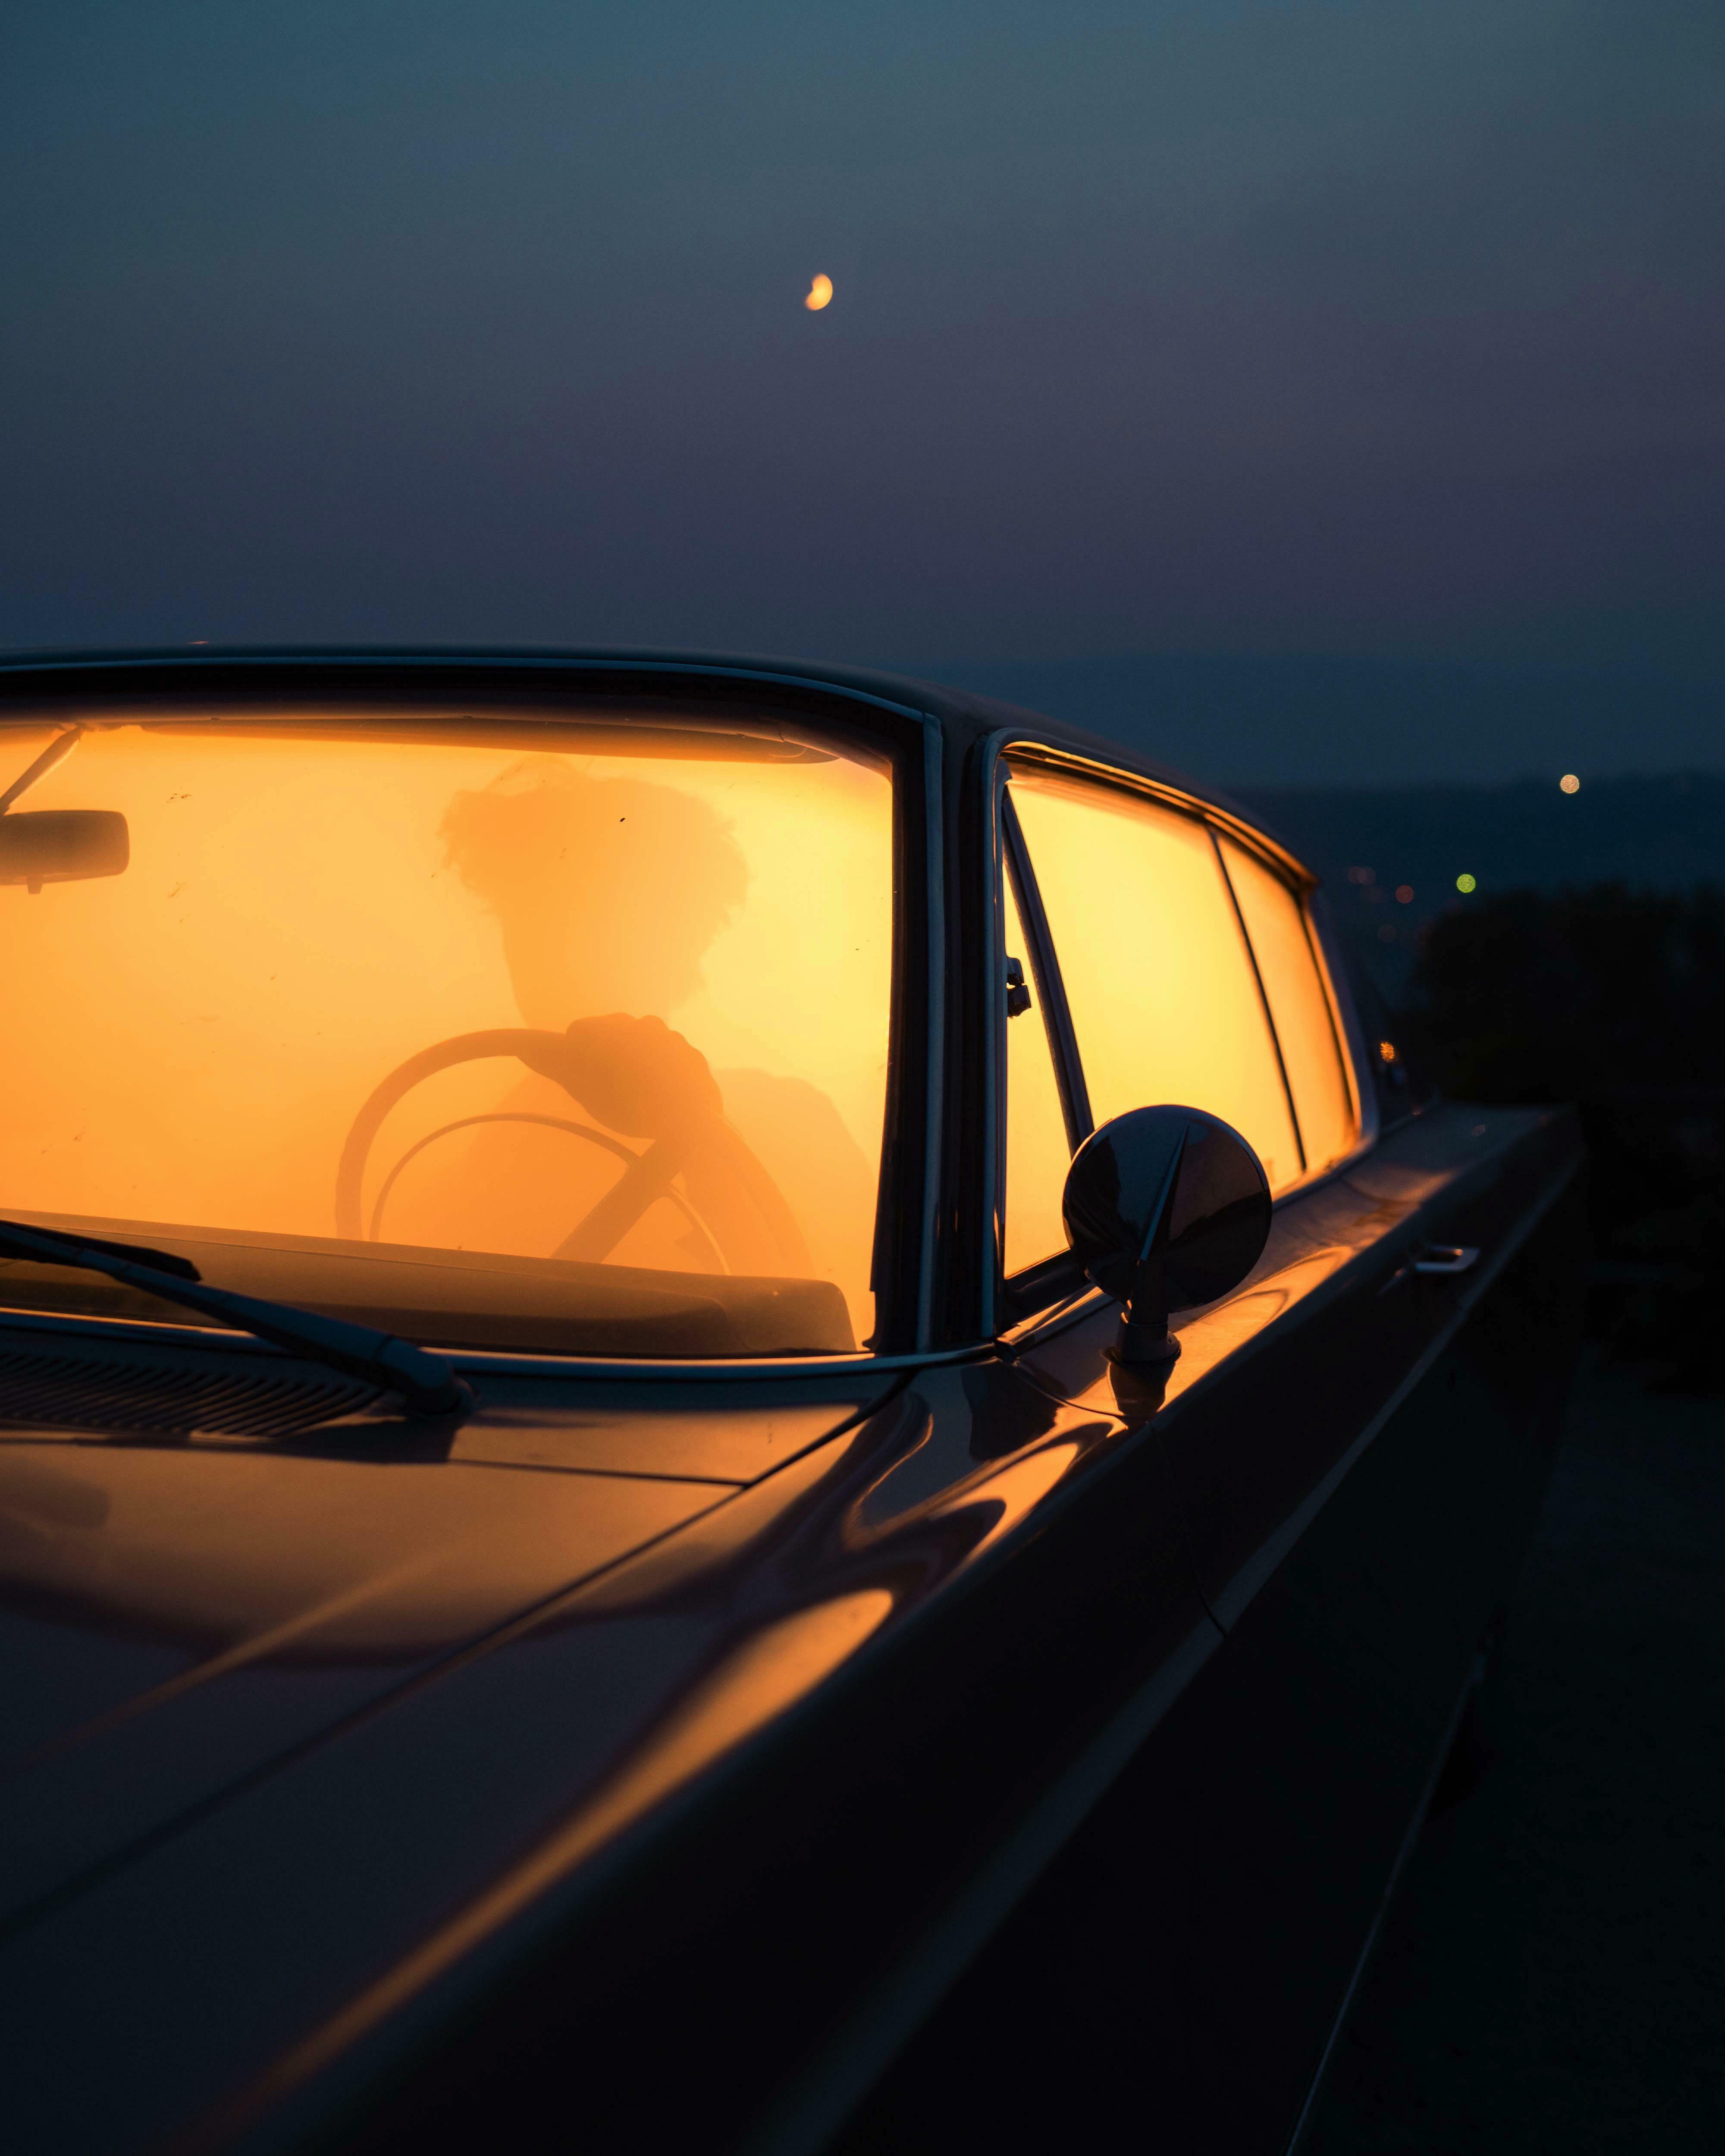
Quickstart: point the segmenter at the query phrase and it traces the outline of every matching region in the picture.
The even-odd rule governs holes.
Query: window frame
[[[626,724],[645,724],[660,705],[723,731],[732,711],[806,729],[885,757],[891,770],[893,909],[886,1086],[875,1214],[876,1311],[872,1342],[849,1352],[716,1358],[598,1356],[501,1348],[461,1349],[461,1367],[508,1376],[639,1380],[699,1378],[742,1383],[901,1368],[947,1352],[939,1297],[952,1257],[946,1229],[944,1116],[953,972],[948,963],[943,728],[938,713],[857,684],[744,662],[578,653],[291,651],[143,654],[0,662],[0,732],[80,719],[116,725],[212,711],[265,725],[326,706],[334,720],[369,719],[383,735],[410,732],[429,706],[460,713],[477,703],[482,722],[531,729],[541,716],[635,707]],[[158,1338],[184,1348],[197,1337],[191,1327],[69,1314],[48,1322],[90,1337]]]
[[[1034,869],[1009,788],[1014,765],[1036,767],[1108,790],[1134,794],[1200,824],[1209,839],[1250,963],[1287,1102],[1301,1171],[1272,1201],[1277,1209],[1345,1171],[1376,1142],[1377,1116],[1368,1113],[1373,1095],[1362,1081],[1359,1029],[1340,973],[1328,953],[1312,901],[1318,880],[1297,858],[1236,813],[1164,780],[1091,759],[1055,743],[1004,732],[991,737],[985,762],[991,880],[987,911],[992,933],[986,976],[991,1020],[986,1027],[989,1119],[988,1219],[992,1249],[987,1330],[993,1335],[1047,1319],[1067,1304],[1101,1294],[1088,1286],[1069,1252],[1007,1275],[1004,1268],[1007,1132],[1005,930],[1008,880],[1019,906],[1035,992],[1045,1014],[1068,1135],[1075,1150],[1094,1127],[1080,1050],[1060,971],[1059,956],[1035,880]],[[1324,998],[1354,1117],[1357,1141],[1347,1153],[1316,1173],[1307,1166],[1306,1143],[1260,964],[1219,839],[1224,835],[1256,858],[1293,893]]]

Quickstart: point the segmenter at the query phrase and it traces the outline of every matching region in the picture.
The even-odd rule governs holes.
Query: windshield
[[[849,1350],[874,1332],[870,1265],[886,1091],[893,923],[891,788],[886,761],[762,721],[737,725],[668,712],[639,724],[354,714],[88,723],[68,752],[65,723],[0,727],[0,795],[40,767],[0,815],[0,901],[8,992],[0,1009],[0,1215],[145,1242],[192,1258],[206,1281],[437,1342],[592,1354],[696,1356]],[[16,1261],[0,1267],[0,1304],[207,1323],[98,1276]]]

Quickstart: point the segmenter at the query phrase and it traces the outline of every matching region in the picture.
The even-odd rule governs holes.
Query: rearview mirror
[[[129,863],[129,831],[124,814],[95,809],[0,813],[0,885],[25,885],[31,892],[39,891],[44,884],[106,877],[123,873]]]
[[[1117,1363],[1171,1363],[1180,1349],[1168,1331],[1168,1315],[1216,1300],[1240,1283],[1255,1265],[1268,1238],[1271,1207],[1267,1178],[1253,1149],[1233,1127],[1204,1111],[1175,1105],[1138,1109],[1113,1119],[1086,1138],[1072,1160],[1064,1189],[1063,1212],[1069,1242],[1087,1278],[1127,1304],[1112,1357]]]

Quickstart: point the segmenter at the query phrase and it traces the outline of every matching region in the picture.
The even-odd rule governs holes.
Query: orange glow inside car
[[[1014,764],[1011,786],[1059,957],[1096,1124],[1143,1105],[1168,1103],[1201,1107],[1233,1125],[1256,1151],[1273,1191],[1298,1180],[1302,1167],[1287,1094],[1254,966],[1214,842],[1202,823],[1127,792],[1093,788],[1033,766]]]
[[[1358,1140],[1358,1128],[1340,1046],[1339,1034],[1320,973],[1303,906],[1295,891],[1259,859],[1230,839],[1222,839],[1219,848],[1254,953],[1296,1114],[1307,1173],[1318,1172],[1348,1153]]]
[[[602,1258],[651,1332],[653,1300],[689,1302],[691,1276],[794,1276],[834,1284],[844,1302],[820,1338],[751,1338],[749,1348],[847,1345],[873,1330],[870,1269],[886,1087],[892,928],[891,785],[886,768],[762,724],[728,734],[671,716],[634,743],[625,726],[309,715],[253,720],[158,719],[95,726],[8,812],[117,810],[130,830],[125,872],[0,890],[8,955],[0,1147],[8,1213],[125,1233],[214,1230],[225,1261],[198,1253],[207,1278],[243,1288],[285,1238],[303,1276],[264,1290],[335,1310],[382,1301],[403,1332],[433,1309],[451,1337],[450,1254],[485,1275],[481,1344],[557,1345],[557,1312],[591,1291],[593,1268],[559,1260],[559,1247],[661,1132],[641,1101],[670,1064],[747,1151],[757,1219],[674,1116],[677,1172]],[[397,1258],[362,1295],[335,1264],[357,1239],[335,1219],[336,1169],[358,1110],[391,1070],[434,1043],[497,1028],[557,1034],[590,1019],[603,1068],[587,1100],[507,1056],[461,1061],[413,1086],[386,1114],[367,1161],[360,1219]],[[0,1268],[0,1298],[107,1309],[116,1291],[95,1277],[15,1265]],[[0,788],[54,742],[55,729],[35,725],[0,732]],[[771,1238],[777,1192],[793,1224]]]

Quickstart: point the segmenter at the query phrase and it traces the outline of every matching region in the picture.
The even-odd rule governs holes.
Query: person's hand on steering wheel
[[[721,1096],[706,1057],[657,1016],[637,1017],[621,1013],[573,1020],[561,1040],[550,1033],[539,1036],[540,1045],[521,1058],[538,1073],[561,1085],[600,1122],[624,1135],[658,1139],[680,1134],[722,1112]]]
[[[704,1055],[660,1019],[619,1013],[576,1020],[562,1034],[535,1029],[493,1029],[450,1037],[407,1059],[374,1087],[348,1132],[337,1173],[336,1213],[338,1235],[359,1237],[363,1178],[371,1145],[390,1109],[417,1084],[453,1065],[495,1056],[511,1056],[557,1085],[608,1129],[649,1142],[638,1155],[599,1130],[560,1122],[558,1127],[624,1158],[628,1168],[550,1255],[562,1260],[603,1262],[680,1173],[699,1214],[691,1216],[732,1270],[807,1276],[811,1263],[800,1227],[773,1178],[725,1117],[721,1091]],[[506,1111],[460,1120],[432,1137],[481,1121],[547,1122],[556,1118]],[[378,1208],[400,1166],[431,1140],[423,1138],[387,1178]]]

